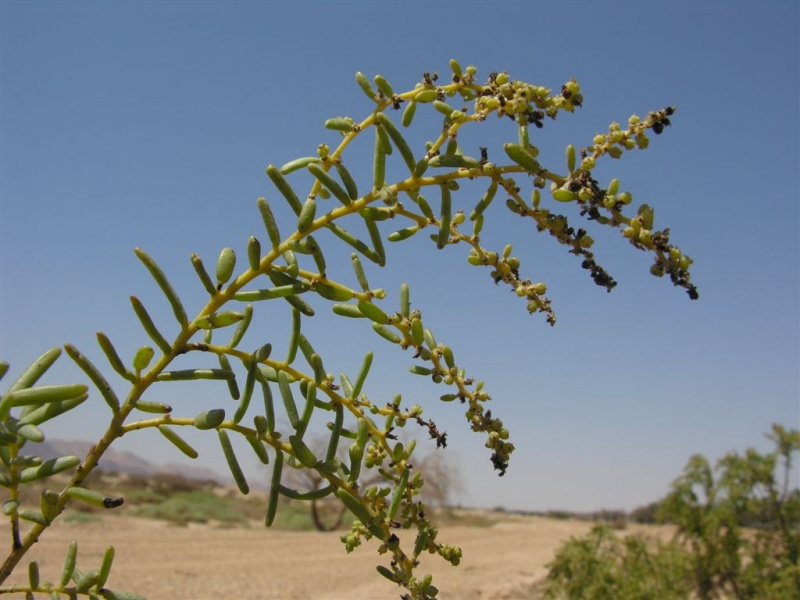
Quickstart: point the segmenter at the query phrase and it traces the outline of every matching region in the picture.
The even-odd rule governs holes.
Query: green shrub
[[[660,519],[678,527],[676,540],[691,552],[694,585],[699,598],[792,599],[800,598],[800,496],[790,488],[790,478],[800,447],[800,430],[788,430],[776,424],[768,437],[776,446],[773,452],[763,454],[751,448],[743,455],[731,453],[719,460],[715,470],[700,454],[691,458],[682,475],[673,483],[673,490],[661,504]],[[755,514],[759,529],[747,530],[742,525],[754,522]]]
[[[179,524],[219,522],[247,523],[247,517],[243,514],[228,500],[210,492],[201,491],[177,492],[161,502],[134,508],[130,511],[132,515],[164,520]]]
[[[684,600],[689,597],[692,588],[688,578],[690,567],[689,558],[674,545],[660,545],[655,542],[648,542],[642,535],[629,535],[619,540],[610,524],[598,524],[584,538],[573,538],[560,549],[554,561],[548,565],[550,569],[544,591],[546,598],[577,600]]]
[[[597,526],[587,537],[571,540],[562,547],[551,564],[545,588],[548,598],[641,600],[697,597],[703,600],[722,599],[755,600],[795,600],[800,597],[800,495],[789,487],[794,457],[800,450],[800,432],[775,425],[769,437],[777,448],[766,455],[749,448],[744,456],[729,453],[717,463],[716,474],[704,457],[697,455],[691,458],[682,475],[673,483],[673,491],[659,504],[658,517],[678,527],[674,539],[666,544],[648,544],[642,536],[629,536],[619,541],[606,525]],[[754,515],[758,516],[759,529],[745,529],[744,525],[753,522]]]

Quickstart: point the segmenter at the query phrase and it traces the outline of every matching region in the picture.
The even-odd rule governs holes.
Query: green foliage
[[[670,543],[649,546],[641,536],[629,536],[621,541],[605,526],[596,527],[587,538],[570,540],[558,553],[550,568],[546,589],[549,598],[582,598],[659,599],[696,597],[701,599],[790,600],[800,597],[800,493],[790,489],[790,473],[800,446],[800,432],[773,425],[773,432],[767,436],[775,443],[775,450],[766,455],[749,448],[743,456],[732,452],[719,460],[715,470],[702,455],[693,456],[680,477],[674,482],[672,492],[659,504],[659,518],[676,526],[676,535]],[[754,529],[745,529],[743,525],[758,526]]]
[[[698,455],[691,458],[682,475],[673,485],[673,490],[662,503],[660,513],[661,519],[678,526],[678,540],[692,552],[694,587],[701,598],[795,598],[800,596],[800,495],[790,490],[790,474],[800,448],[800,431],[786,429],[776,424],[768,437],[775,443],[775,450],[765,455],[751,448],[742,455],[731,453],[719,460],[715,471],[704,457]],[[757,525],[756,530],[744,530],[742,524]]]
[[[74,522],[79,523],[100,522],[103,518],[96,513],[88,512],[82,512],[80,511],[67,514],[63,517],[63,522],[68,523]]]
[[[510,243],[500,250],[483,247],[480,236],[489,206],[499,196],[508,210],[576,255],[596,284],[610,291],[617,283],[596,261],[588,227],[611,227],[634,249],[653,253],[652,274],[667,277],[694,299],[699,295],[688,274],[692,260],[669,241],[669,228],[655,229],[653,209],[649,205],[632,206],[632,193],[621,190],[618,178],[603,187],[592,175],[599,161],[649,146],[649,133],[659,135],[670,123],[673,107],[629,118],[624,126],[616,122],[581,148],[568,146],[565,166],[540,164],[535,132],[561,113],[572,112],[584,102],[578,83],[572,79],[556,91],[493,72],[483,84],[476,80],[476,68],[451,61],[448,82],[428,72],[413,89],[398,93],[381,75],[374,78],[375,86],[360,72],[355,79],[370,101],[364,118],[336,117],[326,120],[333,144],[320,144],[314,154],[267,167],[266,173],[295,216],[279,225],[267,198],[257,200],[267,242],[249,237],[244,261],[231,246],[221,249],[211,275],[200,256],[193,254],[190,261],[207,301],[193,317],[155,259],[138,247],[134,253],[158,285],[175,319],[169,324],[156,324],[141,299],[131,296],[132,310],[142,326],[144,343],[131,357],[121,357],[106,334],[96,336],[111,369],[131,386],[116,392],[98,367],[72,345],[64,349],[98,391],[109,412],[108,426],[85,458],[70,456],[47,462],[22,453],[25,443],[45,438],[38,425],[78,406],[89,395],[85,385],[34,386],[60,354],[60,348],[49,351],[13,384],[0,401],[0,483],[9,493],[4,512],[11,522],[12,548],[0,570],[0,587],[30,548],[71,501],[82,501],[112,509],[121,499],[84,488],[83,482],[115,439],[142,429],[157,429],[177,450],[194,459],[199,454],[179,435],[182,427],[214,431],[238,487],[244,495],[250,490],[231,439],[241,435],[261,462],[274,465],[265,523],[273,524],[281,496],[301,500],[338,499],[356,518],[343,541],[349,550],[374,537],[390,563],[377,570],[417,599],[437,595],[430,576],[417,576],[418,557],[429,552],[457,565],[462,551],[441,541],[420,497],[425,478],[414,467],[414,443],[396,443],[397,430],[413,423],[443,447],[447,438],[417,405],[404,406],[399,395],[390,403],[372,401],[362,390],[373,360],[370,351],[355,376],[329,373],[306,324],[325,305],[338,317],[367,321],[381,340],[413,355],[412,373],[449,388],[439,399],[462,406],[469,428],[484,437],[494,469],[504,475],[515,447],[502,420],[485,407],[491,398],[483,383],[460,368],[454,350],[435,336],[404,284],[396,303],[386,302],[388,291],[370,284],[362,259],[382,268],[388,262],[383,241],[400,242],[427,229],[434,248],[466,247],[468,264],[488,269],[491,281],[511,288],[531,313],[542,313],[551,325],[556,322],[545,284],[525,278]],[[181,407],[143,400],[147,396],[169,397],[170,381],[222,382],[238,406],[231,416],[221,407],[193,415]],[[285,352],[272,352],[283,340],[247,337],[260,304],[285,305],[291,329]],[[483,125],[493,114],[512,124],[511,139],[500,148],[479,147],[476,156],[458,143],[462,128]],[[355,283],[331,278],[320,240],[344,243],[350,249]],[[345,150],[364,139],[373,149],[371,183],[359,186],[351,174]],[[32,481],[46,479],[61,471],[72,475],[62,491],[44,490],[38,508],[21,506],[20,489]],[[431,110],[439,121],[424,148],[412,148],[402,133],[423,110]],[[315,452],[303,439],[313,415],[329,420],[330,436],[323,452]],[[326,484],[313,490],[289,488],[282,476],[294,468],[314,470]],[[470,210],[458,209],[454,197],[462,180],[484,185],[486,190]],[[70,573],[56,591],[72,594],[105,594],[98,580],[82,579],[69,591]],[[561,204],[572,203],[585,227],[573,227]],[[291,182],[304,173],[309,190],[299,194]],[[51,592],[32,580],[25,592]],[[398,181],[390,179],[396,165],[404,174]],[[32,523],[24,537],[20,529],[21,519]],[[389,114],[402,108],[399,127]],[[178,357],[192,368],[173,368]],[[366,472],[378,481],[365,486]],[[340,446],[348,449],[345,459],[338,458]]]
[[[653,524],[657,523],[658,519],[657,517],[660,506],[660,502],[653,502],[646,505],[638,507],[628,515],[631,522],[643,524]]]
[[[610,525],[602,524],[594,527],[590,534],[581,539],[572,538],[558,553],[555,559],[549,566],[550,570],[544,596],[551,599],[563,598],[579,600],[590,598],[594,600],[683,600],[689,597],[692,589],[688,579],[691,567],[687,555],[674,545],[659,545],[654,552],[646,539],[639,535],[629,535],[619,539]]]
[[[236,523],[247,523],[247,517],[241,511],[237,510],[225,499],[211,492],[201,491],[179,493],[158,503],[136,507],[131,511],[134,515],[165,520],[178,524],[197,523],[205,523],[213,521]]]

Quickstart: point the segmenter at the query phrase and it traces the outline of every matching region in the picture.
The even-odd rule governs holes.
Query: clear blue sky
[[[491,391],[493,413],[506,419],[517,447],[507,476],[496,478],[481,438],[469,432],[458,406],[437,403],[443,389],[406,373],[412,356],[390,347],[360,322],[342,324],[318,301],[318,316],[304,326],[332,372],[355,373],[369,348],[381,359],[365,389],[378,405],[402,392],[405,403],[420,403],[449,435],[451,452],[466,477],[465,504],[526,509],[631,508],[661,497],[693,452],[715,457],[753,445],[766,449],[763,436],[773,422],[799,426],[798,273],[798,2],[430,2],[3,2],[0,6],[0,356],[13,364],[9,380],[45,349],[70,341],[102,366],[93,332],[103,330],[128,360],[147,339],[130,309],[128,295],[139,295],[165,330],[174,322],[163,298],[131,250],[140,245],[158,259],[194,315],[206,296],[188,262],[193,250],[211,263],[224,245],[243,253],[248,235],[266,239],[254,201],[266,195],[285,219],[288,211],[263,171],[266,165],[313,153],[320,142],[335,143],[336,134],[323,128],[324,119],[342,114],[363,118],[372,107],[355,83],[353,73],[382,74],[398,89],[411,89],[424,70],[447,74],[450,57],[478,67],[481,80],[493,69],[553,89],[575,76],[585,92],[584,108],[547,125],[539,138],[560,169],[565,144],[585,145],[612,121],[675,104],[674,125],[644,150],[598,170],[599,179],[619,177],[637,201],[653,204],[658,225],[671,227],[673,241],[695,259],[693,277],[701,292],[699,302],[648,272],[650,260],[613,235],[598,236],[596,257],[620,283],[611,295],[595,286],[575,258],[498,208],[484,241],[498,250],[511,241],[530,277],[547,282],[559,321],[553,329],[479,269],[468,266],[460,246],[438,252],[422,240],[390,247],[388,269],[369,269],[371,284],[387,288],[394,303],[400,282],[409,281],[413,299],[440,341],[453,345],[458,361]],[[182,416],[217,406],[235,409],[223,384],[156,387],[149,399],[169,401]],[[44,430],[52,437],[97,439],[109,414],[96,393],[74,416]],[[178,461],[180,455],[159,436],[144,434],[124,438],[119,446],[160,462]],[[286,343],[286,311],[264,312],[246,343]],[[492,153],[517,136],[512,123],[493,119],[480,130]],[[190,438],[216,468],[225,469],[216,437],[207,433]],[[371,180],[367,149],[354,148],[351,166],[365,188]],[[48,382],[81,378],[65,356]],[[257,461],[238,445],[246,469],[255,474]],[[455,200],[469,211],[476,198],[466,193]],[[331,272],[352,282],[349,265]],[[435,134],[421,131],[417,143]]]

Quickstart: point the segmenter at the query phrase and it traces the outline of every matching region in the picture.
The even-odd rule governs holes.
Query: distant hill
[[[101,470],[109,472],[120,472],[148,476],[160,473],[176,474],[188,479],[204,481],[212,481],[223,484],[229,483],[227,479],[210,469],[182,464],[154,464],[130,452],[117,450],[110,448],[104,454],[98,466]],[[40,456],[45,460],[67,455],[74,455],[83,458],[91,446],[90,442],[75,440],[66,440],[48,439],[40,443],[26,443],[25,453],[34,454]]]

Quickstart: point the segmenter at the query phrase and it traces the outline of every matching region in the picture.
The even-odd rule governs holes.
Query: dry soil
[[[112,543],[117,551],[108,588],[139,592],[151,600],[202,599],[301,599],[396,600],[403,591],[380,576],[374,567],[385,563],[374,542],[367,543],[348,555],[339,539],[341,533],[271,531],[255,525],[250,528],[227,528],[211,525],[176,526],[160,521],[120,516],[87,523],[57,523],[38,542],[12,577],[16,581],[27,580],[27,561],[38,559],[42,580],[59,579],[67,546],[73,538],[79,541],[78,569],[97,568],[106,545]],[[564,540],[589,532],[591,522],[507,516],[492,526],[457,526],[440,528],[439,541],[462,546],[463,558],[460,567],[452,567],[437,556],[427,556],[419,573],[432,573],[443,600],[513,599],[536,598],[535,585],[546,573],[546,565]],[[2,524],[0,539],[9,540],[8,524]]]

